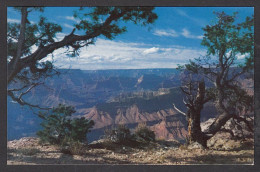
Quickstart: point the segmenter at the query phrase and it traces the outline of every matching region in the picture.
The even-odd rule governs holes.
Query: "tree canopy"
[[[182,89],[187,96],[187,102],[185,102],[188,110],[186,114],[189,121],[189,127],[191,127],[190,136],[193,132],[192,140],[202,142],[205,146],[205,141],[221,130],[227,121],[232,118],[240,122],[242,121],[246,123],[249,129],[252,131],[252,127],[243,115],[252,112],[253,108],[253,96],[248,94],[241,84],[242,80],[247,77],[252,77],[252,75],[248,75],[253,72],[254,40],[253,17],[247,17],[245,21],[241,23],[236,23],[236,12],[232,15],[228,15],[223,12],[219,13],[215,13],[217,17],[217,21],[213,24],[203,28],[204,32],[204,37],[201,44],[207,48],[207,54],[204,56],[190,61],[190,63],[179,67],[185,70],[187,76],[192,76],[185,80]],[[209,101],[214,102],[218,115],[215,120],[204,133],[201,132],[200,123],[200,113],[203,108],[203,104]],[[205,89],[205,82],[212,84]]]
[[[81,8],[74,13],[74,17],[80,20],[72,31],[61,40],[56,40],[56,34],[62,32],[62,28],[58,23],[49,22],[47,18],[40,16],[38,23],[30,22],[28,16],[35,11],[43,12],[45,8],[25,7],[14,8],[21,13],[21,23],[8,23],[8,31],[7,35],[8,47],[8,55],[7,59],[8,63],[8,74],[7,78],[9,87],[8,94],[12,99],[22,105],[28,105],[32,107],[40,107],[27,102],[23,98],[23,96],[36,86],[43,83],[44,79],[57,73],[52,62],[44,60],[47,56],[52,54],[56,50],[60,48],[67,48],[67,54],[71,56],[77,56],[79,49],[95,43],[96,38],[103,35],[108,39],[113,39],[118,35],[127,31],[127,27],[122,24],[119,24],[120,21],[131,22],[145,26],[153,23],[157,19],[157,15],[153,12],[154,8],[152,7],[95,7]],[[75,34],[75,31],[78,31],[82,34]],[[33,47],[37,47],[35,51],[33,51]]]

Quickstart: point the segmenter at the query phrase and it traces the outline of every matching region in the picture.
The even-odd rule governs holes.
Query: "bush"
[[[146,125],[145,123],[140,123],[136,128],[134,134],[136,140],[139,141],[144,142],[148,142],[155,141],[155,135],[154,131],[150,130]]]
[[[124,125],[118,125],[118,126],[114,128],[108,129],[105,130],[105,138],[106,140],[118,143],[122,143],[132,140],[132,136],[130,131],[129,128],[128,128]]]
[[[86,152],[86,148],[85,144],[82,143],[78,141],[76,141],[68,137],[65,137],[65,138],[62,142],[60,146],[61,148],[61,152],[66,154],[77,155],[84,155]]]
[[[188,145],[186,144],[181,144],[179,147],[180,150],[188,150]]]
[[[51,114],[39,112],[39,117],[43,119],[43,123],[42,121],[41,125],[43,128],[43,130],[36,132],[39,137],[41,142],[47,142],[53,144],[60,144],[66,141],[68,138],[73,141],[78,142],[82,142],[86,141],[86,135],[94,125],[94,121],[85,119],[86,118],[71,118],[72,114],[76,112],[72,106],[67,106],[59,104],[58,107],[52,109]]]

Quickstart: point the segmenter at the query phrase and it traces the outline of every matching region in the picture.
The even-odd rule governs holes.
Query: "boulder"
[[[201,144],[197,142],[192,142],[194,143],[189,144],[187,148],[190,149],[204,149],[204,148]]]
[[[244,142],[246,142],[242,140],[248,140],[253,139],[253,133],[249,131],[248,127],[247,126],[244,122],[240,122],[238,126],[236,123],[233,119],[229,119],[223,127],[223,129],[227,130],[232,131],[233,135],[233,136],[228,132],[221,131],[217,132],[214,136],[207,141],[207,146],[214,149],[219,150],[233,150],[242,149],[244,146]],[[202,123],[201,122],[201,127],[202,131],[204,131],[213,123],[215,119],[213,118],[212,118],[208,120]],[[253,118],[248,118],[246,119],[252,123],[253,123]]]
[[[241,142],[240,140],[236,140],[233,138],[232,137],[230,133],[222,132],[218,132],[211,138],[207,141],[207,145],[210,149],[211,148],[218,150],[230,150],[237,149],[241,147]]]

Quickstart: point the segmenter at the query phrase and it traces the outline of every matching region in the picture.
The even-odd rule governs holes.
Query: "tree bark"
[[[200,121],[200,117],[201,111],[205,102],[205,83],[204,81],[200,81],[198,85],[198,89],[196,97],[194,101],[190,103],[190,107],[187,112],[188,128],[188,143],[190,144],[194,142],[196,142],[200,143],[203,147],[207,147],[207,141],[206,137],[202,131],[201,130]]]
[[[21,10],[21,16],[20,31],[18,40],[16,56],[12,58],[12,59],[8,65],[8,75],[7,80],[9,84],[11,78],[12,80],[13,78],[17,73],[16,74],[15,69],[22,55],[22,51],[24,43],[25,37],[26,23],[28,14],[27,7],[22,7]]]
[[[223,80],[225,69],[222,69],[222,72],[219,73],[216,79],[215,85],[217,90],[217,95],[215,103],[215,106],[219,114],[220,114],[210,126],[206,133],[213,135],[215,135],[221,128],[221,127],[225,125],[228,120],[232,118],[235,114],[235,109],[233,108],[227,108],[225,105],[225,94],[224,89]]]
[[[204,147],[206,148],[207,146],[207,139],[205,135],[201,130],[200,121],[200,113],[194,113],[192,114],[191,114],[189,119],[188,120],[188,140],[189,138],[188,143],[190,144],[194,142],[198,142],[199,143]]]

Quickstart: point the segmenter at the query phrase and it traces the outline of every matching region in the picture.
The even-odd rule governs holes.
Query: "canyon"
[[[181,111],[187,111],[182,101],[184,96],[180,89],[182,73],[175,69],[140,69],[118,70],[107,70],[87,71],[72,69],[59,69],[60,75],[47,79],[44,85],[39,86],[34,89],[27,95],[26,100],[45,107],[52,107],[56,106],[60,103],[74,106],[76,110],[74,117],[84,117],[95,121],[95,126],[88,135],[89,142],[100,139],[104,133],[104,129],[110,128],[116,125],[121,124],[127,125],[132,131],[140,123],[145,123],[150,129],[154,131],[158,139],[176,140],[184,143],[187,132],[187,123],[185,117],[173,108],[174,103]],[[8,140],[18,139],[24,137],[35,136],[36,131],[42,128],[40,125],[41,121],[37,115],[38,109],[32,110],[26,106],[22,107],[8,98]],[[202,122],[215,117],[217,113],[213,103],[207,103],[201,115]],[[248,92],[253,93],[253,89],[252,80],[244,80],[243,86],[247,88]]]

